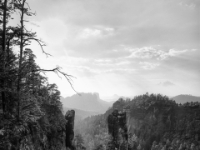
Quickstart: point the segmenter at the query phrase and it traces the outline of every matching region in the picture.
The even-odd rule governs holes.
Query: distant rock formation
[[[112,103],[111,103],[101,100],[98,93],[80,93],[80,95],[76,94],[69,97],[63,98],[61,98],[61,102],[62,102],[64,107],[66,107],[74,109],[78,109],[86,111],[90,111],[98,113],[104,113],[106,112],[108,108],[112,106]]]
[[[179,103],[177,104],[181,103],[181,104],[189,102],[200,102],[200,97],[196,96],[188,95],[179,95],[172,98],[172,99],[176,101],[176,103]]]
[[[65,115],[66,123],[67,121],[66,126],[66,140],[65,138],[66,142],[65,140],[66,146],[66,148],[71,150],[75,150],[75,148],[73,144],[74,134],[74,127],[75,111],[73,110],[68,110]]]

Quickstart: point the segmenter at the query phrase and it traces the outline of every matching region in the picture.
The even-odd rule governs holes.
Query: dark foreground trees
[[[60,73],[66,77],[70,82],[69,75],[61,71],[60,68],[54,68],[49,70],[41,69],[35,62],[36,57],[33,52],[29,47],[32,41],[36,41],[39,45],[44,53],[48,55],[43,49],[44,44],[41,40],[37,38],[36,33],[28,31],[25,26],[25,16],[30,16],[35,15],[30,10],[27,0],[1,0],[0,5],[0,81],[0,150],[23,150],[27,149],[32,150],[60,150],[63,146],[63,138],[65,127],[65,119],[62,113],[62,105],[60,101],[60,93],[55,84],[49,84],[46,77],[42,76],[41,73],[45,71],[52,71]],[[8,24],[13,15],[14,14],[19,14],[20,21],[18,26]],[[14,52],[14,49],[18,49],[19,53]]]

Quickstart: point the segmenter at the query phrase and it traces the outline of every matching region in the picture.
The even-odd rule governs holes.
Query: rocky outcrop
[[[65,138],[66,142],[65,140],[66,147],[67,149],[74,150],[75,148],[73,144],[74,134],[74,126],[75,112],[74,110],[70,110],[68,111],[67,111],[65,115],[66,123],[66,140]]]
[[[118,110],[114,110],[112,113],[112,114],[109,115],[107,120],[108,124],[108,130],[109,134],[113,137],[113,142],[116,143],[117,143],[118,139],[119,125],[118,114],[119,114]]]
[[[128,141],[128,134],[126,122],[126,111],[119,111],[116,109],[108,116],[107,120],[108,124],[108,129],[109,133],[112,137],[112,141],[109,142],[109,144],[108,149],[111,150],[118,148],[122,149],[126,149],[127,144],[126,144]]]

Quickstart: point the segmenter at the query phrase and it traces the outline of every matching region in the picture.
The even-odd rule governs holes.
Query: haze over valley
[[[200,1],[196,0],[56,0],[0,0],[0,137],[0,150],[200,150],[200,41],[200,23],[199,19]]]
[[[67,97],[65,98],[61,97],[61,101],[63,105],[63,108],[64,114],[69,110],[74,109],[76,113],[76,115],[75,122],[78,123],[78,121],[79,121],[86,118],[86,117],[93,116],[100,114],[104,114],[108,109],[112,107],[113,103],[114,103],[121,98],[124,99],[131,99],[134,97],[130,98],[122,97],[115,95],[114,94],[112,100],[111,97],[108,99],[112,101],[107,101],[101,100],[99,94],[97,93],[80,93],[79,95],[77,94],[72,95],[71,97]],[[183,104],[189,102],[200,102],[200,97],[190,95],[186,95],[182,94],[183,95],[179,95],[169,98],[179,104]]]

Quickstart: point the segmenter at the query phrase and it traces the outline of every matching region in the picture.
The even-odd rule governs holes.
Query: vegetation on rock
[[[194,146],[195,150],[199,149],[200,143],[200,119],[198,114],[200,113],[200,103],[196,102],[187,103],[183,104],[178,104],[174,101],[165,96],[158,94],[148,94],[137,96],[131,100],[127,99],[125,100],[121,98],[113,104],[113,107],[108,110],[105,114],[86,118],[81,124],[77,127],[76,132],[82,133],[85,141],[89,141],[94,144],[88,144],[85,142],[87,149],[107,149],[111,150],[116,148],[124,150],[128,149],[132,150],[142,149],[146,150],[153,149],[175,149]],[[101,137],[108,140],[102,140],[102,141],[97,137]],[[119,116],[124,113],[124,115],[126,111],[126,117]],[[101,141],[97,144],[95,144],[95,140]],[[128,136],[126,139],[126,133],[127,132]],[[125,120],[126,124],[123,124]]]
[[[5,0],[0,2],[0,17],[1,19],[0,24],[3,28],[0,28],[0,102],[0,150],[23,150],[27,149],[32,150],[60,150],[63,146],[63,140],[66,121],[62,112],[62,104],[60,101],[60,93],[55,84],[49,84],[47,78],[40,74],[46,71],[52,71],[63,74],[68,79],[69,76],[60,70],[60,68],[55,68],[51,70],[46,70],[41,68],[36,64],[35,59],[36,57],[33,52],[29,47],[32,41],[36,41],[39,45],[44,53],[48,55],[43,49],[44,44],[41,40],[37,38],[36,33],[26,29],[25,22],[28,21],[24,19],[35,14],[31,12],[27,0]],[[18,13],[20,21],[18,26],[16,25],[11,26],[9,23],[13,16],[16,17]],[[19,53],[15,52],[18,48]]]

